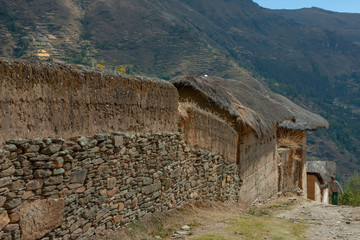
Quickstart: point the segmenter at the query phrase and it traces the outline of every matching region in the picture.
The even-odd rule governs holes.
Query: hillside
[[[289,19],[292,19],[301,24],[306,24],[323,27],[335,32],[346,38],[351,41],[355,44],[360,45],[360,14],[350,13],[340,13],[329,11],[314,7],[310,8],[306,8],[295,10],[274,10],[276,13]]]
[[[153,1],[137,0],[109,1],[91,0],[84,1],[70,0],[45,1],[41,0],[24,1],[16,0],[0,0],[0,55],[6,57],[66,62],[79,64],[92,65],[102,64],[107,68],[113,68],[121,63],[128,73],[140,73],[168,79],[184,73],[213,75],[228,78],[244,79],[250,81],[254,76],[268,85],[272,90],[286,95],[298,103],[325,116],[332,123],[329,133],[322,132],[309,140],[315,144],[310,157],[338,161],[341,173],[345,175],[359,168],[359,151],[357,147],[360,142],[359,109],[359,100],[360,70],[358,64],[360,60],[360,48],[353,39],[348,38],[333,30],[317,26],[301,24],[283,17],[277,12],[261,8],[250,0],[191,0]]]

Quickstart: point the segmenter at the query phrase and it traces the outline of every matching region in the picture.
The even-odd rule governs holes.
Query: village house
[[[336,176],[336,162],[332,161],[308,161],[307,164],[308,186],[310,184],[313,186],[319,184],[320,190],[320,194],[317,195],[315,199],[310,198],[310,195],[308,198],[318,202],[321,198],[320,202],[327,204],[329,203],[329,193],[328,184],[331,180],[331,176]],[[322,179],[323,181],[318,180],[320,181],[317,184],[315,180],[313,177],[314,181],[315,182],[309,183],[310,179],[309,175],[314,175],[315,173],[318,179]],[[308,194],[309,196],[309,191],[313,191],[309,189],[308,190]]]
[[[229,161],[238,163],[239,169],[239,175],[243,182],[240,192],[240,197],[244,202],[249,203],[256,201],[264,201],[280,192],[294,191],[299,188],[303,191],[305,198],[307,193],[306,172],[306,131],[328,126],[328,122],[320,116],[310,112],[295,104],[288,99],[272,92],[255,80],[250,83],[239,80],[225,79],[214,77],[205,77],[184,76],[171,80],[179,92],[181,123],[180,128],[184,130],[185,139],[191,146],[200,146],[223,156]],[[227,124],[226,129],[219,127],[220,121],[222,125]],[[208,115],[215,115],[211,119]]]

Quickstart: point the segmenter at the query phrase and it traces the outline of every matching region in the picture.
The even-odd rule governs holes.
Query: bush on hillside
[[[353,175],[349,177],[348,182],[345,189],[344,194],[340,195],[339,200],[340,204],[344,205],[355,206],[360,206],[360,174],[358,173],[354,173]]]

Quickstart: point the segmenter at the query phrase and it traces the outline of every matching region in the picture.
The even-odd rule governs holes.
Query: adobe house
[[[195,133],[190,134],[188,130],[194,128],[195,122],[201,118],[199,117],[189,120],[189,116],[200,115],[190,107],[185,111],[188,118],[181,121],[180,128],[184,131],[185,139],[189,145],[201,145],[206,149],[221,154],[221,148],[229,148],[229,146],[236,146],[236,152],[224,157],[229,161],[236,162],[239,167],[239,175],[243,182],[240,193],[240,197],[244,202],[249,203],[256,201],[264,201],[278,193],[278,179],[277,138],[278,126],[286,120],[292,122],[296,121],[294,113],[300,111],[310,113],[290,101],[286,98],[274,93],[267,89],[254,79],[250,81],[244,81],[229,79],[225,79],[214,77],[207,77],[181,76],[170,81],[178,89],[179,95],[180,106],[189,102],[194,102],[197,107],[209,113],[215,114],[221,121],[226,123],[234,129],[237,135],[229,134],[225,131],[216,134],[224,139],[230,138],[232,140],[226,141],[222,141],[220,145],[213,144],[215,137],[198,137],[194,140]],[[203,127],[207,124],[214,124],[202,120],[202,122],[196,125]],[[215,131],[204,131],[203,136],[210,133]],[[216,129],[216,127],[210,127],[210,129]],[[202,143],[206,138],[206,144]],[[309,118],[313,118],[311,114]]]
[[[336,162],[332,161],[309,161],[307,164],[307,170],[308,174],[311,173],[316,173],[320,175],[324,182],[320,187],[321,187],[322,194],[322,198],[321,202],[327,204],[329,203],[329,195],[328,184],[331,180],[330,181],[331,176],[335,176],[336,174]],[[309,177],[308,180],[309,182]]]
[[[324,201],[324,203],[328,203],[328,196],[327,198],[328,192],[326,187],[326,189],[322,189],[321,185],[324,185],[324,181],[322,177],[319,173],[313,172],[308,172],[307,175],[307,195],[308,199],[315,201],[320,203]]]
[[[283,96],[278,96],[279,98],[283,98],[284,106],[287,107],[290,112],[292,112],[296,120],[295,122],[293,121],[286,120],[280,124],[277,133],[277,139],[279,151],[278,152],[280,156],[279,161],[279,192],[284,192],[291,191],[297,188],[301,189],[305,198],[307,194],[307,185],[306,181],[307,177],[307,162],[306,149],[307,131],[315,131],[320,128],[328,129],[329,123],[319,115],[308,111],[305,109],[300,107]],[[285,153],[288,156],[281,156]]]

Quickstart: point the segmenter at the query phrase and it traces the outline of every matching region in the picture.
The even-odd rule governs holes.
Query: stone
[[[31,203],[25,204],[20,210],[20,226],[22,233],[21,240],[33,240],[38,239],[42,237],[46,234],[50,232],[57,227],[61,226],[63,219],[65,202],[64,199],[48,199],[44,200],[37,200]]]
[[[18,180],[14,182],[13,181],[9,188],[12,191],[17,191],[21,189],[25,188],[25,182],[22,180]]]
[[[55,168],[62,168],[64,164],[64,158],[62,157],[57,157],[52,163],[52,167]]]
[[[109,167],[110,166],[105,165],[107,166],[102,165],[98,167],[100,168],[97,169],[97,172],[104,172],[108,171]]]
[[[9,191],[9,189],[7,188],[1,188],[0,191],[0,196],[4,196],[8,195]]]
[[[15,212],[9,215],[10,223],[15,223],[19,221],[20,217],[20,211],[16,211],[18,212]]]
[[[181,230],[189,231],[192,229],[187,225],[185,225],[181,227]]]
[[[50,156],[42,154],[34,157],[29,158],[30,161],[46,161],[50,158],[48,157]]]
[[[28,149],[26,149],[27,154],[28,153],[39,152],[40,148],[40,146],[38,145],[30,145]]]
[[[107,181],[107,189],[113,189],[116,185],[116,178],[114,177],[110,177],[112,178],[108,178]]]
[[[4,232],[13,232],[19,229],[19,225],[17,224],[9,224],[4,228]]]
[[[34,175],[34,178],[45,178],[51,176],[52,173],[51,170],[47,169],[39,169],[35,170],[35,171],[33,175]]]
[[[87,145],[88,141],[89,140],[85,137],[83,136],[81,137],[76,140],[78,144],[82,147],[85,147]]]
[[[53,175],[59,175],[65,173],[65,169],[61,168],[58,168],[53,170]]]
[[[3,206],[5,209],[10,210],[15,208],[21,204],[21,199],[17,198],[13,199],[12,199],[5,202]]]
[[[118,210],[119,212],[123,211],[125,207],[124,203],[120,202],[118,204]]]
[[[83,233],[87,232],[88,230],[89,232],[90,227],[91,229],[92,223],[88,223],[84,225],[86,226],[83,227]]]
[[[118,191],[119,187],[115,187],[115,188],[111,190],[107,190],[107,195],[109,198],[113,197],[116,193]]]
[[[12,144],[7,144],[9,145],[5,145],[4,148],[6,150],[10,152],[16,151],[17,149],[16,145]]]
[[[22,199],[25,200],[26,200],[36,195],[31,191],[27,191],[23,194]]]
[[[81,193],[85,192],[86,188],[83,186],[75,190],[75,193]]]
[[[97,213],[98,208],[99,207],[95,206],[91,208],[90,209],[85,211],[86,212],[83,212],[82,216],[86,219],[91,219],[95,217],[96,215],[96,211]]]
[[[113,224],[115,224],[119,223],[123,221],[123,215],[117,215],[113,217]]]
[[[134,208],[138,206],[138,198],[136,197],[131,201],[130,208]]]
[[[62,145],[60,144],[52,144],[42,150],[41,153],[46,154],[53,154],[57,152],[61,149]]]
[[[10,221],[10,220],[8,216],[7,211],[4,211],[4,212],[0,214],[0,232]]]
[[[0,178],[4,177],[8,177],[13,175],[15,172],[16,171],[14,166],[13,165],[11,166],[7,169],[6,170],[2,170],[0,173]]]
[[[44,183],[45,182],[41,179],[35,179],[33,180],[32,180],[26,184],[26,189],[27,191],[41,189]]]
[[[81,183],[85,181],[87,174],[88,171],[85,169],[83,170],[82,170],[75,172],[72,173],[70,179],[70,183]]]
[[[143,183],[144,185],[148,185],[153,183],[153,179],[148,177],[144,177],[143,179]]]
[[[48,178],[45,179],[44,184],[45,185],[57,185],[62,183],[63,181],[63,176],[61,175],[57,175],[59,176],[52,176]]]
[[[122,136],[114,136],[114,145],[117,149],[118,148],[122,146],[124,141]]]
[[[2,177],[4,178],[0,178],[0,188],[5,186],[11,183],[12,181],[10,177]]]
[[[96,215],[96,218],[97,220],[102,218],[108,211],[109,213],[110,207],[111,206],[107,206],[105,207],[99,211]]]
[[[4,204],[6,200],[6,197],[4,196],[0,196],[0,206],[1,208]]]
[[[157,182],[159,183],[152,184],[142,188],[142,193],[144,194],[148,194],[152,193],[161,189],[161,182]]]

